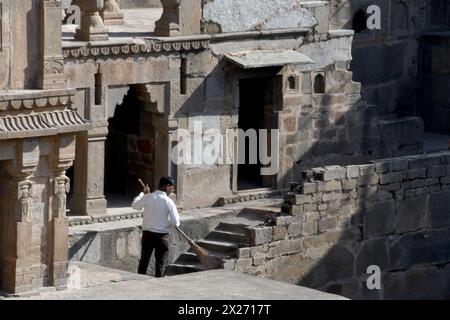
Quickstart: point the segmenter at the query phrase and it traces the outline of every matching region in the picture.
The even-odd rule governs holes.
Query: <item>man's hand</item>
[[[149,194],[151,191],[149,185],[147,184],[144,189],[143,192],[145,194]]]

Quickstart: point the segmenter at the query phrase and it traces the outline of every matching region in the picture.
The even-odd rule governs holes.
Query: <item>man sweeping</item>
[[[174,190],[174,180],[169,177],[163,177],[160,181],[158,190],[150,194],[150,187],[145,186],[143,192],[133,201],[132,205],[133,209],[138,210],[144,209],[143,218],[143,225],[142,248],[141,259],[139,264],[138,273],[145,275],[150,261],[151,256],[154,250],[156,259],[155,268],[155,277],[163,277],[168,263],[169,255],[169,234],[172,227],[180,227],[180,221],[179,214],[175,204],[169,196]]]

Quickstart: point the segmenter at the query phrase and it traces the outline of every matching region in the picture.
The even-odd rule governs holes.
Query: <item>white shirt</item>
[[[144,209],[142,230],[165,234],[170,233],[171,226],[180,226],[180,220],[177,208],[173,200],[169,198],[165,192],[157,190],[153,193],[147,194],[142,193],[137,197],[134,200],[132,204],[133,209],[138,210]]]

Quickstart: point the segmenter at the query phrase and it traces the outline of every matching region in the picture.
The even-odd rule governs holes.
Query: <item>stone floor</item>
[[[59,300],[198,300],[344,300],[346,298],[294,285],[256,277],[240,273],[221,270],[217,270],[158,279],[84,263],[77,262],[72,264],[70,270],[78,270],[72,273],[72,288],[65,291],[44,290],[40,294],[26,297],[8,299]],[[80,274],[78,286],[74,280]]]
[[[142,8],[140,9],[129,9],[123,10],[124,16],[124,25],[119,25],[109,26],[107,27],[110,40],[109,43],[116,41],[122,42],[127,39],[131,41],[136,38],[142,38],[152,36],[155,27],[155,23],[160,17],[162,13],[162,9],[156,8]],[[77,29],[78,25],[63,25],[63,46],[65,47],[78,43],[72,39],[74,39],[75,30]],[[102,41],[96,42],[100,44]]]

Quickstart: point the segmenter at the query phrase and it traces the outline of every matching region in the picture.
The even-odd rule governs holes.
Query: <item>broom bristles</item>
[[[192,249],[196,255],[201,264],[208,270],[211,270],[220,268],[221,264],[221,259],[208,255],[210,254],[206,250],[196,244],[194,244],[193,246],[192,244]]]
[[[186,240],[190,245],[197,257],[200,262],[205,268],[207,270],[219,269],[221,267],[222,261],[221,259],[214,257],[209,255],[208,251],[204,249],[198,245],[184,233],[179,227],[176,228],[179,232]]]

